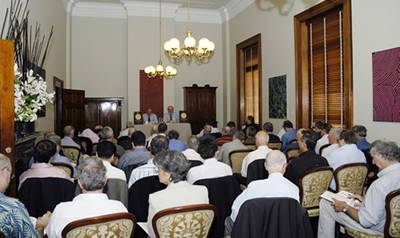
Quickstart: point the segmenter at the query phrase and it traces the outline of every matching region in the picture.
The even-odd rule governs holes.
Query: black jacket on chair
[[[249,200],[242,204],[238,215],[234,224],[231,236],[233,238],[260,238],[264,237],[273,238],[305,238],[314,237],[312,228],[307,210],[300,205],[295,199],[289,198],[281,198],[258,198]]]

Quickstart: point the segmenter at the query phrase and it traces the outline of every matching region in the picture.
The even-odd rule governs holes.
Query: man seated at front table
[[[157,116],[154,114],[153,113],[152,108],[147,108],[145,114],[143,114],[143,122],[146,123],[150,123],[148,124],[154,123],[158,123]]]
[[[68,180],[73,182],[72,178],[63,170],[55,167],[51,164],[51,160],[56,153],[56,144],[49,140],[42,140],[35,146],[34,151],[34,159],[35,163],[28,170],[21,174],[20,179],[18,190],[19,190],[25,181],[30,178],[49,178],[47,177],[56,178],[60,178]]]
[[[373,163],[381,170],[378,174],[378,179],[371,184],[366,193],[365,198],[359,195],[351,196],[349,198],[356,198],[362,202],[358,209],[348,206],[347,203],[336,200],[332,203],[321,198],[320,207],[320,211],[318,229],[318,237],[323,238],[335,238],[335,221],[350,228],[367,234],[383,236],[386,219],[385,198],[392,191],[400,188],[400,152],[399,148],[394,142],[390,142],[383,140],[377,140],[371,144],[371,155],[373,158]]]
[[[179,115],[175,112],[174,111],[174,107],[172,106],[168,106],[167,111],[169,111],[165,113],[163,118],[163,122],[166,123],[178,123],[179,121]]]
[[[225,223],[225,236],[230,236],[231,234],[234,223],[242,205],[245,201],[256,198],[282,197],[286,197],[295,199],[299,202],[299,188],[283,176],[287,167],[286,158],[284,154],[278,150],[274,150],[267,154],[265,160],[265,168],[268,172],[269,175],[267,179],[252,181],[242,193],[237,197],[233,203],[232,208],[232,212],[230,216],[226,218]]]
[[[217,162],[217,144],[215,140],[211,138],[204,138],[200,143],[198,148],[198,152],[204,160],[203,164],[192,168],[188,172],[187,176],[187,180],[191,185],[198,180],[205,179],[222,177],[232,175],[232,171],[231,167],[221,162]]]
[[[85,159],[78,165],[78,184],[82,190],[82,194],[80,194],[73,199],[73,201],[59,203],[54,210],[49,223],[45,231],[48,237],[55,238],[61,238],[61,233],[65,226],[71,222],[78,220],[92,217],[124,212],[128,211],[120,201],[110,200],[108,199],[107,194],[103,193],[103,189],[107,181],[107,177],[106,176],[107,170],[100,158],[94,156]]]

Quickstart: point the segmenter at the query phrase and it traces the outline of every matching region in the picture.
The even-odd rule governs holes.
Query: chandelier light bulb
[[[188,47],[194,47],[196,43],[196,41],[192,36],[188,36],[184,41],[185,46]]]
[[[176,38],[171,38],[169,42],[169,44],[172,49],[177,48],[179,48],[180,43],[178,39]]]
[[[215,48],[215,44],[211,41],[210,40],[208,46],[207,50],[209,51],[213,51]]]
[[[165,70],[167,74],[171,74],[173,68],[171,66],[167,66]]]
[[[210,41],[206,38],[201,38],[199,42],[199,46],[201,49],[208,48],[209,43]]]
[[[157,64],[156,70],[157,72],[161,72],[164,71],[164,67],[160,64],[158,66]]]
[[[166,43],[165,41],[164,48],[167,52],[168,51],[172,50],[172,49],[168,40]]]

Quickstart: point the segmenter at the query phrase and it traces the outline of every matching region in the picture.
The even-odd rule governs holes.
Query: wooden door
[[[96,125],[109,126],[113,129],[114,133],[114,137],[118,136],[121,129],[121,108],[122,110],[121,104],[124,98],[121,97],[117,98],[85,98],[85,128],[94,128]]]
[[[62,136],[63,134],[63,119],[62,112],[63,114],[62,100],[63,94],[64,82],[60,79],[56,77],[53,77],[53,89],[55,93],[54,100],[54,132],[58,135]]]
[[[63,122],[63,129],[67,125],[72,125],[75,129],[75,134],[77,134],[85,129],[85,91],[83,90],[63,89],[63,95],[62,99],[63,109],[63,116],[62,114]]]
[[[10,158],[12,167],[12,171],[15,175],[15,145],[14,122],[14,45],[12,41],[2,40],[0,38],[0,152]],[[6,194],[13,197],[16,197],[16,189],[15,178],[10,184]]]

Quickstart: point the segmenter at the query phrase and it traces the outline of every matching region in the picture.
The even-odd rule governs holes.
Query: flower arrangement
[[[37,112],[49,102],[52,104],[55,92],[47,93],[47,85],[43,78],[38,75],[34,76],[33,70],[26,71],[26,80],[24,80],[22,74],[18,68],[17,64],[15,64],[14,69],[14,115],[15,121],[32,122],[37,120]]]

